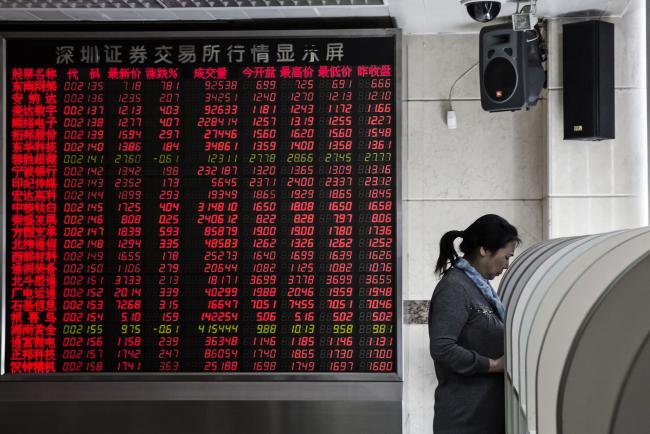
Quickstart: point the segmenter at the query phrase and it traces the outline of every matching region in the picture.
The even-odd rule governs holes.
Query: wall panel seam
[[[541,202],[544,198],[500,198],[478,197],[469,197],[467,198],[417,198],[403,199],[404,202],[480,202],[489,201],[512,202]]]

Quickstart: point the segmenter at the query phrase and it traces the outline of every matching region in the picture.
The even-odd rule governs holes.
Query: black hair
[[[481,246],[491,252],[495,252],[504,247],[513,240],[518,246],[521,242],[516,228],[503,218],[494,214],[488,214],[480,217],[463,231],[454,230],[446,232],[441,238],[440,243],[440,252],[435,269],[436,273],[442,275],[448,271],[455,260],[460,257],[454,246],[455,239],[461,237],[462,241],[459,247],[465,256],[472,256]]]

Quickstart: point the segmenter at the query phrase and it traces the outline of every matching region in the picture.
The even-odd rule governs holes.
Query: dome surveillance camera
[[[468,0],[461,0],[461,5],[465,6],[470,17],[476,21],[483,23],[488,22],[496,18],[501,8],[501,1],[490,1]]]

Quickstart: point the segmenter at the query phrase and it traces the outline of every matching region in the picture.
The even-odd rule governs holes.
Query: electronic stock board
[[[3,374],[98,373],[399,373],[400,282],[398,52],[395,34],[331,33],[197,35],[112,35],[6,38],[4,50],[4,279]]]

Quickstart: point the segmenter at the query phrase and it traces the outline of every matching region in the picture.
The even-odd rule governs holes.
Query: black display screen
[[[6,46],[6,306],[5,373],[96,372],[396,372],[397,281],[396,37],[300,37],[76,39],[8,39]]]

